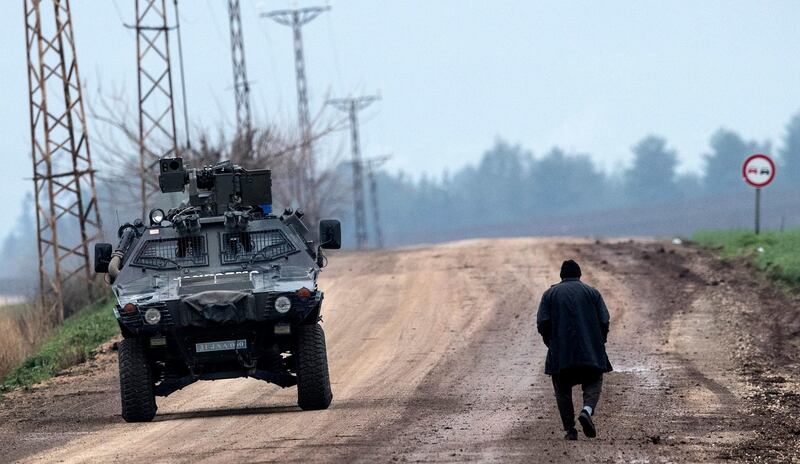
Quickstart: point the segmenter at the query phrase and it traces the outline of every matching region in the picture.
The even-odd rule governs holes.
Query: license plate
[[[200,353],[218,351],[222,351],[240,349],[247,349],[247,340],[228,340],[226,341],[220,341],[210,342],[196,343],[196,353]]]

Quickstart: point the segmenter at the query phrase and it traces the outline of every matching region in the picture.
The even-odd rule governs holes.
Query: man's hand
[[[552,326],[550,320],[540,321],[537,325],[537,329],[541,336],[545,345],[549,348],[550,343],[551,339],[551,328]]]

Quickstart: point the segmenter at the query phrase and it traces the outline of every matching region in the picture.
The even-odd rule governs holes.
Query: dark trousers
[[[602,389],[602,373],[594,372],[571,371],[552,375],[552,380],[554,388],[556,400],[563,425],[565,430],[570,430],[575,427],[575,413],[572,398],[572,390],[575,385],[581,385],[583,396],[583,405],[592,407],[593,413],[599,400]]]

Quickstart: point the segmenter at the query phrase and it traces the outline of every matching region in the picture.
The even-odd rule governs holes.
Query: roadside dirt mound
[[[720,448],[717,458],[745,462],[800,462],[800,311],[799,298],[767,280],[745,261],[719,259],[698,248],[648,243],[628,242],[614,244],[600,244],[584,250],[584,258],[599,264],[613,275],[630,275],[629,286],[637,288],[637,301],[651,301],[655,310],[650,318],[666,333],[664,357],[676,359],[690,375],[689,387],[693,378],[698,388],[681,391],[671,387],[667,393],[685,401],[697,401],[697,407],[687,412],[687,419],[705,425],[709,434],[714,430],[719,437],[740,435],[728,445]],[[657,441],[665,442],[663,434],[658,434]]]
[[[800,425],[797,300],[775,289],[741,263],[721,261],[691,247],[670,245],[648,240],[605,242],[577,239],[539,239],[469,240],[441,245],[375,253],[342,253],[332,256],[320,285],[326,293],[324,314],[334,395],[329,411],[301,412],[295,405],[295,393],[251,379],[198,383],[159,401],[159,414],[152,424],[124,424],[120,418],[115,353],[111,352],[29,391],[14,392],[3,397],[0,413],[0,461],[47,462],[289,462],[797,462]],[[602,291],[612,315],[609,355],[616,371],[607,375],[596,419],[600,437],[594,440],[563,441],[549,377],[542,374],[545,349],[535,331],[534,320],[540,294],[558,279],[559,264],[574,257],[584,268],[584,280]]]

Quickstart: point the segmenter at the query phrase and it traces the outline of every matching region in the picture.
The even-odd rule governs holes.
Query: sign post
[[[756,188],[755,212],[755,234],[759,235],[760,231],[760,210],[761,188]]]
[[[761,189],[769,184],[773,181],[775,174],[775,165],[772,159],[768,156],[764,154],[754,154],[746,159],[742,167],[742,174],[744,179],[747,184],[755,188],[755,233],[760,234],[760,215]]]

